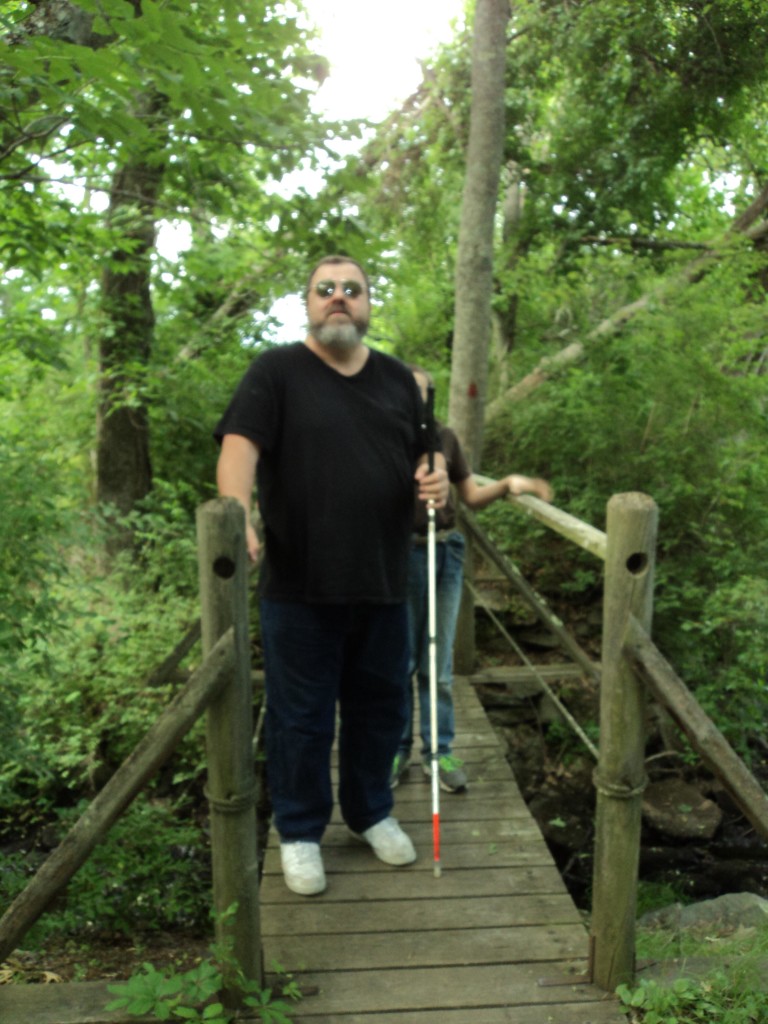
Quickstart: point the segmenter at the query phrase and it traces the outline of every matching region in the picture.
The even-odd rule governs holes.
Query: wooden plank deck
[[[295,1021],[313,1024],[611,1024],[627,1024],[618,1002],[578,978],[587,968],[588,934],[506,763],[501,746],[470,684],[457,678],[455,688],[457,739],[454,752],[466,762],[471,784],[467,794],[441,794],[441,878],[435,878],[433,868],[430,787],[417,762],[396,791],[395,814],[411,836],[420,854],[415,865],[394,869],[379,862],[368,848],[350,836],[336,814],[322,842],[328,885],[325,894],[310,898],[293,895],[283,883],[275,837],[270,840],[261,889],[263,943],[267,972],[274,972],[274,964],[293,975],[307,994],[292,1010]]]
[[[329,888],[321,897],[294,896],[284,885],[274,840],[267,852],[261,892],[264,953],[268,974],[275,963],[295,977],[307,994],[292,1009],[292,1020],[313,1024],[627,1024],[616,1000],[578,978],[586,969],[588,934],[504,759],[503,750],[470,684],[456,679],[457,755],[464,759],[471,779],[467,794],[441,794],[441,878],[433,873],[430,788],[417,763],[396,791],[396,814],[415,842],[420,858],[408,868],[387,868],[335,818],[322,841]],[[58,985],[0,986],[0,1024],[124,1024],[125,1016],[103,1010],[110,998],[105,981]]]

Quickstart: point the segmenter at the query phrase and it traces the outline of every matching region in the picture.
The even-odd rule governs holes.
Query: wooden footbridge
[[[418,848],[417,863],[404,868],[388,868],[346,830],[336,811],[322,843],[328,886],[324,894],[307,898],[290,893],[283,881],[276,835],[270,834],[260,892],[262,942],[267,981],[279,987],[283,971],[292,975],[305,995],[292,1008],[291,1019],[310,1024],[597,1024],[627,1024],[616,999],[587,981],[589,939],[587,929],[563,883],[539,829],[522,798],[497,737],[468,679],[457,677],[455,691],[457,737],[454,752],[464,760],[471,781],[467,793],[440,795],[442,877],[436,879],[433,869],[431,789],[417,759],[396,791],[395,814]],[[10,1024],[123,1024],[127,1018],[103,1010],[110,999],[106,981],[57,985],[0,986],[0,1023]]]
[[[455,687],[457,730],[455,753],[463,759],[471,780],[467,793],[440,795],[442,877],[433,876],[431,790],[416,759],[396,791],[395,815],[412,838],[419,854],[416,863],[405,868],[388,868],[348,832],[336,813],[322,843],[328,886],[324,894],[310,898],[293,895],[284,884],[275,837],[270,837],[261,889],[262,940],[268,976],[276,963],[295,976],[306,996],[295,1006],[295,1021],[318,1024],[627,1024],[616,1000],[583,979],[588,965],[588,934],[582,918],[568,894],[539,829],[526,806],[505,759],[503,749],[468,680],[459,677]]]
[[[655,506],[645,495],[615,495],[608,504],[608,536],[526,495],[513,501],[606,562],[596,829],[590,935],[517,788],[499,742],[467,678],[456,678],[456,754],[465,761],[471,783],[467,793],[441,795],[441,878],[433,875],[431,795],[417,763],[396,791],[395,814],[412,837],[420,856],[406,868],[386,867],[335,818],[322,841],[329,888],[311,899],[290,893],[283,882],[275,838],[268,845],[261,884],[258,879],[253,758],[252,691],[242,508],[234,501],[211,502],[200,510],[199,527],[204,661],[0,920],[0,962],[6,957],[204,711],[207,717],[208,779],[217,939],[229,939],[247,978],[271,981],[288,971],[304,995],[291,1011],[293,1021],[325,1024],[625,1024],[626,1018],[611,992],[634,973],[634,917],[644,770],[644,719],[648,687],[716,771],[757,831],[768,836],[768,798],[650,640],[651,586],[655,537]],[[53,985],[0,985],[0,1024],[123,1024],[125,1017],[103,1010],[109,999],[106,982]],[[563,644],[586,672],[595,668],[554,622]],[[512,569],[499,562],[513,584],[524,587]],[[227,985],[227,996],[237,996],[236,984]],[[535,606],[536,594],[521,590]],[[225,922],[223,911],[238,908]]]

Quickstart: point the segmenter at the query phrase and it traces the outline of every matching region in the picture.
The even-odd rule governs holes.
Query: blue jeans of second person
[[[456,531],[436,544],[436,617],[437,717],[438,751],[441,755],[450,753],[454,737],[453,678],[453,648],[462,590],[465,541],[462,534]],[[411,656],[408,675],[410,680],[416,674],[422,748],[422,755],[431,752],[429,673],[428,570],[428,551],[426,543],[414,543],[410,555],[409,574],[408,613]],[[408,758],[413,742],[413,698],[411,694],[406,705],[407,722],[400,745],[400,753]]]
[[[265,661],[267,774],[276,829],[283,841],[320,841],[331,816],[333,805],[330,765],[338,702],[339,712],[339,803],[343,820],[357,834],[389,816],[394,803],[389,781],[391,767],[403,729],[408,660],[407,612],[404,603],[389,605],[318,605],[268,600],[261,601],[261,629]]]

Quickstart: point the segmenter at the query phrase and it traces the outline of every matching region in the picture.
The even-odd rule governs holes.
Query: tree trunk
[[[472,55],[470,128],[456,262],[455,324],[448,420],[460,438],[472,464],[478,466],[481,454],[489,343],[490,345],[494,222],[497,204],[505,135],[505,107],[506,27],[510,14],[508,0],[477,0]]]
[[[102,306],[106,320],[99,344],[100,362],[97,456],[97,499],[124,516],[150,491],[152,482],[145,376],[153,345],[154,319],[150,287],[151,257],[156,235],[156,206],[163,179],[163,165],[158,160],[132,160],[115,172],[106,223],[115,231],[118,241],[108,260],[102,279]],[[142,103],[141,117],[156,116],[162,102],[158,97],[146,97]],[[126,546],[130,536],[124,531],[118,531],[109,545],[113,551]]]

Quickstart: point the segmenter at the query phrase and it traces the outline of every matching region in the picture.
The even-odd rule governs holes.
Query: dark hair
[[[370,282],[367,273],[361,264],[353,258],[342,255],[328,255],[319,260],[312,269],[308,277],[305,292],[305,300],[309,293],[312,279],[319,268],[325,265],[337,265],[347,263],[356,266],[360,271],[364,279],[368,299],[370,296]]]

